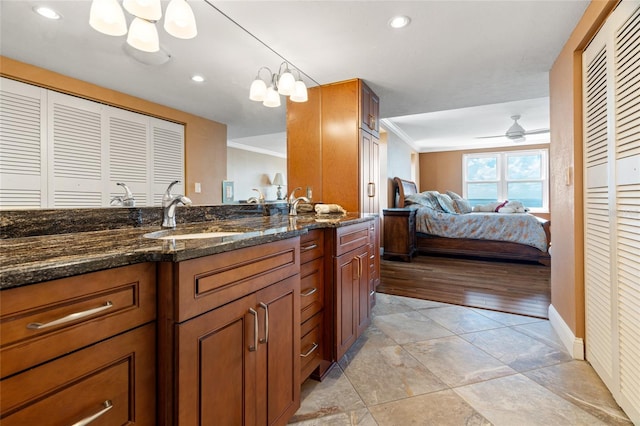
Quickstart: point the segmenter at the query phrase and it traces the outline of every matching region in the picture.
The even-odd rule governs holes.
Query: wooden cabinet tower
[[[287,102],[287,139],[288,189],[312,187],[313,201],[340,204],[349,212],[379,213],[379,99],[371,89],[360,79],[354,79],[320,86],[309,89],[309,101],[304,103]]]

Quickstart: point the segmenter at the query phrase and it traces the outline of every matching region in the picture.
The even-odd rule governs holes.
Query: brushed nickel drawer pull
[[[309,245],[301,247],[301,251],[306,251],[314,249],[318,247],[318,245],[314,243]]]
[[[301,296],[309,296],[317,292],[317,288],[313,287],[314,288],[311,288],[302,293],[301,292]]]
[[[72,425],[73,426],[83,426],[87,425],[103,415],[113,407],[113,405],[111,401],[106,399],[103,403],[103,409],[96,413],[77,422]]]
[[[107,301],[104,305],[84,311],[70,314],[62,318],[46,323],[29,323],[27,326],[28,329],[37,330],[66,323],[80,319],[100,312],[109,309],[113,307],[112,301]]]
[[[265,325],[264,327],[265,331],[265,335],[264,339],[260,339],[260,343],[268,343],[269,335],[269,316],[268,305],[260,301],[259,306],[265,310]]]
[[[252,346],[249,346],[249,351],[257,351],[258,341],[258,316],[257,311],[252,308],[249,308],[249,312],[254,318],[254,341]]]
[[[373,296],[375,294],[375,290],[370,291],[370,294],[368,295]]]
[[[314,342],[311,347],[306,353],[302,354],[299,355],[304,358],[305,358],[312,354],[318,347],[319,346],[318,344]]]

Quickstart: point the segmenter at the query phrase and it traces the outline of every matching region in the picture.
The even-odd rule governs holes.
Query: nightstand
[[[400,208],[383,209],[384,221],[384,250],[383,259],[389,259],[398,257],[405,261],[410,261],[416,250],[416,235],[415,231],[416,209]]]

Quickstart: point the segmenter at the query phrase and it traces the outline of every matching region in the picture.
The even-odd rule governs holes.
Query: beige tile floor
[[[502,425],[509,426],[544,425],[632,425],[617,405],[604,385],[587,362],[574,360],[569,356],[546,320],[395,296],[378,294],[371,325],[321,383],[309,379],[303,384],[301,407],[291,420],[291,424],[302,425]]]

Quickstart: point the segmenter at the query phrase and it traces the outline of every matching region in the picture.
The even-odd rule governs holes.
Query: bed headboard
[[[411,181],[405,180],[398,177],[394,177],[394,184],[395,188],[394,192],[395,196],[395,206],[399,208],[405,207],[404,202],[406,196],[409,195],[418,193],[417,187],[415,183]]]

